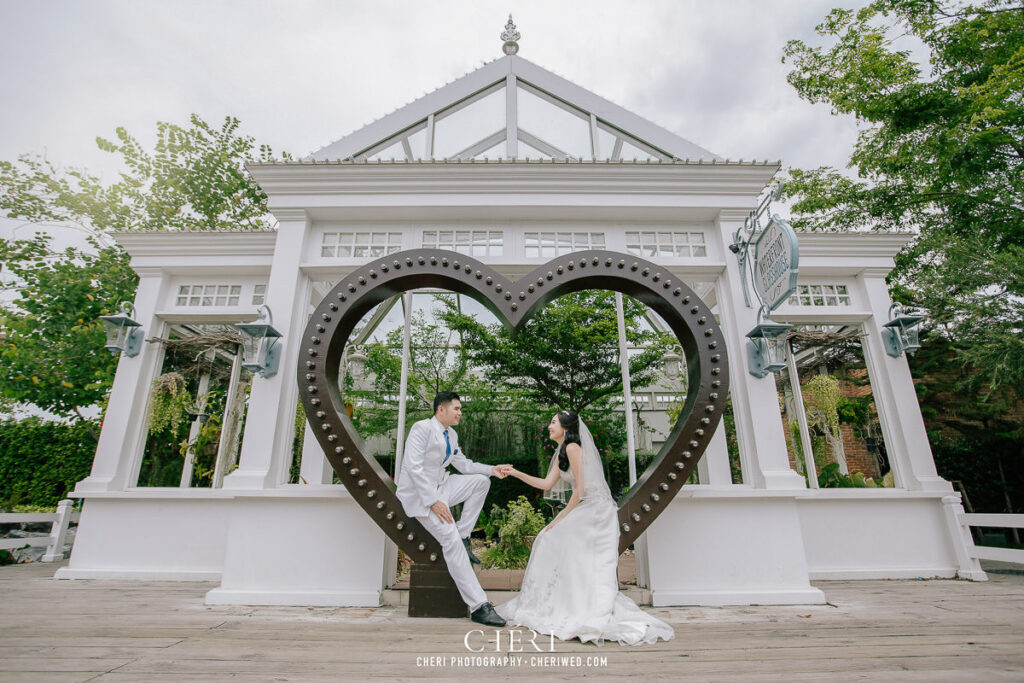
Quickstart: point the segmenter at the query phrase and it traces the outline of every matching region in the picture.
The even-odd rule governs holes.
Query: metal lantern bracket
[[[282,344],[277,343],[282,334],[272,326],[272,312],[266,304],[259,306],[257,320],[250,323],[240,323],[233,325],[243,337],[243,367],[252,372],[266,378],[273,376],[277,372],[280,360]]]
[[[136,314],[133,304],[125,302],[121,304],[120,313],[110,316],[99,316],[104,326],[107,339],[105,346],[114,356],[123,353],[123,355],[130,358],[138,355],[141,349],[144,336],[141,324],[133,319]]]
[[[912,309],[905,309],[901,303],[895,303],[890,306],[889,313],[890,321],[884,324],[881,333],[886,352],[890,356],[896,358],[905,352],[909,355],[913,355],[920,347],[918,341],[919,327],[925,316],[922,312]]]
[[[747,333],[748,341],[746,345],[749,373],[758,378],[765,378],[768,374],[780,371],[787,366],[785,361],[787,333],[793,325],[774,322],[767,318],[768,312],[767,306],[763,306],[758,312],[758,323],[753,330]]]

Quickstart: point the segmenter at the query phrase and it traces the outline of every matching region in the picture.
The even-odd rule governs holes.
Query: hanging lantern
[[[368,357],[357,350],[347,355],[347,368],[349,373],[354,379],[359,380],[363,379],[364,377]]]
[[[673,379],[679,377],[681,370],[681,358],[679,354],[674,352],[669,352],[661,357],[665,374],[668,378]]]
[[[746,335],[749,339],[747,346],[749,370],[750,374],[761,379],[770,373],[778,373],[786,367],[786,355],[788,347],[788,332],[793,325],[773,322],[766,317],[766,309],[762,308],[758,315],[758,324]],[[761,320],[763,313],[765,318]]]
[[[126,302],[121,305],[120,312],[115,315],[99,317],[105,327],[106,339],[105,347],[115,356],[123,352],[126,357],[134,357],[140,352],[144,334],[140,324],[130,317],[136,315],[132,303]]]
[[[272,326],[272,315],[268,306],[262,305],[258,310],[258,317],[256,321],[249,323],[239,323],[234,325],[235,329],[242,335],[243,359],[242,366],[251,372],[265,378],[272,376],[277,372],[279,362],[281,345],[277,341],[283,335]]]
[[[919,336],[921,324],[925,317],[923,312],[912,309],[904,309],[903,304],[896,303],[891,306],[889,311],[890,321],[883,326],[882,335],[887,354],[893,357],[898,357],[904,352],[912,356],[920,347]]]

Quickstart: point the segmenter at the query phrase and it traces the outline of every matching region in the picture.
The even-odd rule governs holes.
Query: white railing
[[[0,550],[7,550],[30,546],[34,547],[45,546],[47,550],[40,561],[51,562],[59,561],[64,558],[63,549],[69,526],[73,522],[77,523],[81,513],[72,512],[74,504],[72,500],[64,499],[58,504],[57,511],[53,513],[0,513],[0,524],[52,522],[50,535],[46,536],[15,538],[0,538]]]
[[[1020,529],[1024,528],[1024,514],[999,514],[977,513],[967,513],[963,515],[964,523],[972,527],[1014,528]],[[1016,549],[974,545],[972,553],[974,558],[981,559],[1014,563],[1019,564],[1024,564],[1024,549]]]

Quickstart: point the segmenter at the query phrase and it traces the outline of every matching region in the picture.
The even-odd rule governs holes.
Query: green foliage
[[[524,568],[528,562],[530,550],[525,537],[535,536],[545,527],[546,521],[543,514],[534,509],[526,496],[520,496],[509,503],[504,514],[500,514],[499,539],[496,545],[488,548],[482,553],[481,562],[484,568],[494,567],[512,569]]]
[[[820,374],[815,376],[801,387],[807,409],[808,421],[810,425],[827,431],[834,436],[838,436],[839,428],[839,417],[838,408],[844,397],[841,392],[839,382],[834,376]]]
[[[856,116],[861,128],[850,163],[859,176],[852,180],[833,168],[791,169],[788,192],[794,200],[795,227],[815,230],[885,229],[914,231],[919,236],[899,255],[891,280],[894,297],[928,309],[933,330],[948,340],[964,342],[956,347],[956,357],[970,369],[963,389],[1024,393],[1024,287],[1024,98],[1024,8],[1018,0],[988,0],[972,5],[941,1],[878,0],[859,10],[834,9],[816,29],[826,44],[817,48],[798,40],[787,43],[784,59],[795,67],[787,78],[805,100],[830,104],[834,113]],[[908,41],[916,41],[928,52],[928,71],[914,61]]]
[[[550,303],[514,331],[501,324],[486,325],[450,306],[442,315],[445,324],[461,335],[461,342],[471,362],[482,369],[488,382],[521,391],[528,397],[543,404],[582,413],[587,407],[622,393],[622,384],[618,353],[617,324],[613,291],[586,290],[561,296]],[[626,336],[630,345],[644,349],[629,359],[633,386],[647,386],[658,380],[662,356],[677,342],[671,334],[642,330],[640,322],[644,312],[643,304],[624,296]]]
[[[833,462],[824,466],[819,473],[818,478],[820,488],[878,488],[879,485],[873,478],[867,477],[861,472],[854,472],[848,475],[840,473],[838,463]]]
[[[186,438],[180,442],[178,451],[183,460],[190,450],[193,454],[193,465],[191,487],[212,487],[217,454],[221,433],[225,394],[224,390],[212,390],[205,395],[204,413],[207,420],[201,424],[194,438],[190,440]]]
[[[0,304],[0,394],[13,401],[32,404],[58,415],[74,417],[89,425],[79,413],[80,408],[103,403],[111,385],[117,359],[104,349],[105,335],[99,316],[114,314],[122,301],[132,300],[138,277],[129,267],[127,255],[119,248],[103,248],[91,253],[70,248],[60,252],[52,251],[50,236],[39,235],[30,240],[10,241],[0,239],[0,260],[13,278],[2,285],[3,291],[16,291],[16,296]]]
[[[228,230],[269,228],[272,224],[266,209],[266,196],[244,169],[245,160],[272,161],[275,155],[267,145],[257,145],[253,137],[238,135],[239,120],[228,116],[219,128],[214,128],[193,113],[188,127],[158,121],[155,148],[150,153],[123,128],[116,128],[114,141],[97,137],[98,148],[119,156],[125,168],[117,182],[107,185],[84,169],[61,169],[41,156],[23,155],[15,162],[0,161],[0,209],[10,217],[38,223],[72,223],[94,234],[133,230]]]
[[[29,418],[24,420],[0,422],[0,508],[27,511],[23,506],[44,506],[49,511],[73,489],[76,483],[89,475],[95,451],[96,445],[89,428],[81,423],[69,424],[43,421],[37,418]]]
[[[148,417],[148,431],[152,433],[168,430],[177,432],[187,416],[194,400],[187,388],[184,377],[179,372],[168,372],[157,377],[152,384]]]
[[[36,223],[74,226],[91,235],[89,248],[52,251],[50,238],[42,234],[30,240],[0,240],[0,260],[13,278],[2,287],[17,292],[13,300],[0,305],[0,395],[18,402],[30,403],[60,415],[77,416],[80,408],[104,403],[118,361],[103,349],[104,335],[98,316],[116,313],[121,302],[133,300],[137,278],[122,247],[108,244],[111,231],[263,229],[273,225],[266,208],[266,196],[244,170],[245,159],[271,160],[271,149],[237,133],[239,121],[228,116],[220,128],[213,128],[194,114],[188,127],[158,122],[156,148],[150,153],[122,128],[116,129],[116,141],[97,139],[99,148],[119,156],[125,168],[117,181],[107,185],[81,168],[62,169],[42,157],[24,155],[16,161],[0,161],[0,209],[7,217]]]

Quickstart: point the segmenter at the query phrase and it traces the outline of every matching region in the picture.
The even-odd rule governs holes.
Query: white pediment
[[[687,160],[718,161],[722,158],[521,57],[510,55],[497,59],[390,114],[311,154],[306,160],[320,161],[357,160],[502,159],[538,158],[600,160]]]

